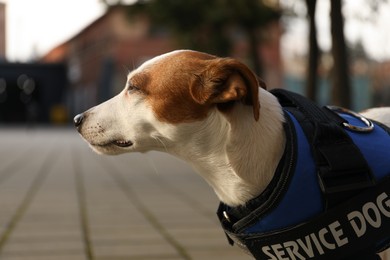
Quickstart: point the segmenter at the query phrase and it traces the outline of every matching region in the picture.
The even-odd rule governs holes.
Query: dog
[[[81,135],[96,153],[113,155],[131,152],[163,151],[180,158],[192,165],[214,190],[220,201],[230,207],[244,206],[263,192],[270,183],[285,151],[287,139],[284,128],[285,114],[279,101],[274,95],[267,91],[265,85],[246,65],[235,59],[218,57],[204,53],[188,50],[178,50],[155,57],[128,74],[126,86],[117,96],[75,117],[73,122]],[[374,108],[363,112],[364,116],[378,121],[390,127],[390,108]]]

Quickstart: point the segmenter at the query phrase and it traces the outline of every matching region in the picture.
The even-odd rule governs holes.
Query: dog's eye
[[[129,85],[127,89],[128,92],[130,93],[141,90],[136,86],[134,85]]]

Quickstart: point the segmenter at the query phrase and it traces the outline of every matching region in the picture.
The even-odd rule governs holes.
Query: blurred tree
[[[280,18],[280,11],[267,5],[261,0],[242,0],[238,1],[220,0],[193,0],[189,1],[175,0],[138,0],[135,4],[128,6],[128,12],[130,18],[136,14],[143,13],[147,13],[155,24],[165,27],[172,32],[181,45],[185,48],[194,49],[211,53],[221,56],[228,56],[231,52],[235,33],[242,34],[246,38],[249,45],[249,51],[248,56],[256,73],[261,74],[262,70],[261,56],[258,49],[259,43],[263,40],[261,30],[267,24]],[[110,0],[101,0],[107,3]]]
[[[347,49],[344,33],[344,20],[342,14],[342,5],[341,0],[330,0],[331,10],[330,14],[331,20],[332,50],[333,62],[333,66],[331,78],[332,82],[332,103],[347,107],[351,107],[351,89],[349,65],[349,58],[348,51],[351,51],[352,58],[368,59],[361,42],[355,45],[353,49]],[[303,1],[291,0],[285,3],[287,10],[284,10],[284,15],[291,15],[294,5],[298,3],[305,3],[307,11],[307,17],[309,25],[309,44],[306,83],[306,96],[315,101],[318,83],[317,78],[319,59],[321,52],[317,43],[315,20],[317,0],[307,0]],[[368,12],[356,13],[353,17],[365,22],[372,22],[377,19],[377,15],[383,3],[388,3],[390,0],[373,0],[363,3],[362,9],[370,11]]]
[[[351,61],[359,59],[364,60],[370,60],[370,58],[366,52],[366,51],[361,40],[356,41],[358,42],[353,43],[349,43],[347,47],[348,47],[348,51],[350,58]]]
[[[319,60],[320,50],[318,45],[317,36],[317,31],[315,21],[315,16],[316,4],[317,0],[305,0],[306,2],[308,19],[309,21],[309,55],[308,59],[307,68],[306,93],[307,97],[316,102],[317,84],[317,75]]]
[[[331,8],[330,16],[331,21],[332,48],[331,52],[333,59],[333,65],[331,78],[332,80],[332,103],[340,106],[349,107],[351,106],[351,84],[349,66],[349,55],[344,34],[344,21],[342,13],[342,4],[341,0],[330,0]],[[309,56],[306,93],[309,98],[315,100],[315,97],[317,89],[317,80],[318,58],[320,54],[316,36],[315,19],[315,10],[316,0],[305,0],[307,8],[310,32],[309,35]],[[368,17],[360,17],[361,20],[367,21],[374,19],[375,15],[379,10],[381,4],[388,2],[388,0],[372,0],[366,3],[366,9],[370,10]],[[358,44],[355,47],[360,49],[354,52],[355,56],[357,51],[361,51],[360,55],[365,55],[363,46]]]
[[[342,14],[342,5],[341,0],[330,0],[331,6],[330,16],[331,20],[332,49],[331,53],[333,58],[332,79],[332,103],[339,106],[347,107],[347,108],[351,107],[351,86],[349,74],[349,70],[348,55],[345,41],[344,30],[344,22]]]
[[[122,0],[98,0],[102,3],[107,6],[117,5],[124,4],[124,1]]]

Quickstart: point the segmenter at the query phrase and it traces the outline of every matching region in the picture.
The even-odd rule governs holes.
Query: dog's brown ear
[[[224,107],[223,104],[227,104],[233,101],[242,101],[244,104],[253,106],[253,112],[256,122],[259,118],[260,105],[258,95],[259,82],[256,75],[244,64],[232,58],[217,58],[207,61],[206,67],[200,74],[196,74],[190,87],[191,94],[195,101],[201,104],[218,104],[220,108]],[[265,86],[264,82],[260,81],[262,87]]]

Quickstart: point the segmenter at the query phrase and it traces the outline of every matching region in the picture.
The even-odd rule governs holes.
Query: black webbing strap
[[[343,202],[322,214],[312,219],[308,222],[288,229],[266,234],[238,234],[226,233],[235,241],[240,240],[239,245],[244,245],[256,259],[269,259],[273,260],[284,259],[364,259],[359,256],[365,256],[365,259],[376,259],[376,252],[386,247],[390,241],[389,237],[390,227],[390,178],[388,177],[378,183],[375,187],[367,189],[363,192],[349,200]],[[355,255],[357,258],[350,258]]]
[[[312,151],[317,167],[319,182],[324,196],[326,208],[330,208],[368,188],[375,185],[375,180],[367,163],[360,151],[345,131],[342,125],[345,120],[332,111],[325,108],[321,108],[311,101],[298,94],[281,89],[277,89],[271,91],[279,100],[283,107],[293,114],[299,122],[311,146]]]

